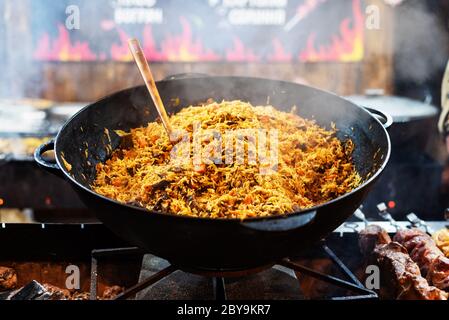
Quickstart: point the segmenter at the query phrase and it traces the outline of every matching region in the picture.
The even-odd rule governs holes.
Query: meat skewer
[[[368,225],[364,230],[360,231],[359,236],[359,246],[363,255],[370,256],[374,250],[377,245],[387,244],[392,241],[388,233],[384,229],[379,226],[375,225]]]
[[[406,216],[408,221],[410,221],[411,222],[413,226],[419,227],[423,227],[428,234],[430,235],[434,232],[432,228],[423,220],[419,218],[416,214],[412,212]]]
[[[380,203],[377,205],[378,213],[384,220],[389,221],[392,226],[396,228],[396,232],[397,231],[401,230],[401,226],[398,223],[392,216],[388,211],[388,207],[387,206],[385,203]]]
[[[449,260],[438,247],[430,235],[418,229],[414,228],[415,229],[408,229],[400,230],[395,236],[393,240],[403,245],[409,253],[411,258],[419,265],[422,274],[426,277],[429,282],[440,289],[448,291],[449,289]]]
[[[15,270],[11,268],[5,267],[0,266],[0,291],[9,290],[14,289],[17,285],[17,275]]]
[[[407,300],[411,299],[418,300],[447,300],[449,295],[445,292],[429,284],[426,279],[422,277],[419,267],[411,258],[408,254],[406,249],[400,244],[396,242],[392,242],[387,232],[379,226],[371,225],[360,232],[359,239],[359,245],[362,252],[369,260],[380,268],[380,277],[381,281],[380,296],[387,299],[396,299]]]
[[[353,215],[359,219],[364,222],[366,228],[369,224],[369,222],[366,217],[363,211],[362,212],[362,207],[359,207],[354,213]]]

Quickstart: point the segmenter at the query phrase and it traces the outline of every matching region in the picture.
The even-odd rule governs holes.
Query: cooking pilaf
[[[242,129],[276,130],[278,148],[277,165],[267,161],[270,149],[276,144],[267,137],[267,153],[257,153],[257,163],[248,161],[248,157],[236,158],[236,143],[233,139],[233,163],[226,162],[224,150],[218,158],[222,163],[193,164],[193,147],[189,149],[190,159],[187,163],[176,163],[171,156],[172,146],[161,122],[151,122],[145,127],[132,129],[127,138],[131,143],[114,151],[110,159],[96,166],[97,176],[91,188],[98,193],[123,203],[139,206],[151,210],[179,215],[214,218],[244,218],[281,215],[327,202],[354,189],[361,184],[361,179],[352,162],[353,142],[349,139],[343,142],[336,138],[337,129],[326,130],[311,120],[307,120],[291,113],[280,112],[271,106],[256,106],[240,101],[223,101],[219,103],[210,101],[204,105],[187,107],[169,118],[173,127],[187,132],[187,143],[192,142],[193,136],[200,137],[202,147],[211,146],[225,150],[225,139],[212,139],[205,129],[210,129],[225,135],[231,130]],[[251,152],[260,140],[249,137],[242,140],[246,153]]]

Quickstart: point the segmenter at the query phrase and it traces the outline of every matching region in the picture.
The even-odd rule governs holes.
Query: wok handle
[[[56,140],[52,139],[44,143],[37,148],[34,153],[34,158],[38,165],[45,169],[46,170],[52,173],[61,173],[61,169],[57,163],[48,161],[49,160],[44,159],[43,155],[46,151],[53,150],[54,150],[55,141]]]
[[[290,231],[296,229],[301,228],[314,222],[317,213],[316,211],[312,211],[303,214],[288,216],[276,219],[277,218],[265,220],[241,222],[242,225],[250,229],[261,231],[274,232]]]
[[[362,107],[366,110],[374,117],[379,120],[385,129],[388,129],[393,123],[393,119],[391,115],[372,108],[364,107]]]

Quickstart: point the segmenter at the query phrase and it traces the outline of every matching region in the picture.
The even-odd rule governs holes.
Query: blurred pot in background
[[[439,199],[440,182],[442,175],[442,167],[435,158],[432,150],[434,138],[437,133],[437,123],[438,109],[430,103],[430,96],[422,102],[417,100],[394,96],[385,96],[381,90],[370,90],[363,96],[351,96],[346,98],[361,106],[376,109],[391,115],[393,119],[393,124],[388,130],[392,144],[392,156],[384,175],[364,203],[364,211],[373,216],[377,215],[376,205],[382,202],[388,203],[388,211],[398,220],[405,219],[407,214],[411,212],[416,212],[426,219],[440,219],[442,210]]]
[[[441,134],[445,137],[447,149],[449,153],[449,116],[448,118],[449,112],[449,61],[447,64],[445,73],[442,81],[441,94],[441,103],[442,109],[438,125],[439,130]]]
[[[347,99],[361,106],[372,108],[391,115],[393,119],[393,125],[388,129],[392,143],[392,152],[397,153],[407,150],[417,150],[424,151],[431,135],[432,131],[436,129],[438,110],[436,107],[430,104],[431,98],[426,98],[424,102],[401,97],[383,95],[383,90],[367,90],[365,96],[349,96]]]

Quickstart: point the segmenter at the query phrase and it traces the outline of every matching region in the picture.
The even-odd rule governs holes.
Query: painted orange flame
[[[363,40],[363,33],[364,29],[363,22],[363,17],[360,0],[353,0],[352,5],[354,15],[353,28],[350,27],[351,20],[347,19],[343,20],[340,26],[340,36],[333,36],[331,45],[323,45],[316,49],[315,46],[316,33],[312,33],[308,38],[306,48],[299,54],[299,60],[303,62],[337,61],[348,62],[353,62],[362,61],[364,53]]]
[[[144,27],[143,34],[143,50],[147,59],[154,61],[164,61],[165,58],[166,60],[166,55],[162,52],[160,52],[157,48],[156,42],[154,39],[151,26],[148,25]]]
[[[187,19],[181,16],[180,21],[182,28],[182,33],[177,36],[170,35],[161,42],[161,51],[166,57],[168,61],[215,61],[221,58],[210,49],[204,48],[201,40],[193,38],[190,24]]]
[[[174,35],[168,34],[166,38],[161,42],[160,49],[157,49],[151,27],[147,26],[144,28],[142,45],[146,58],[152,61],[181,61],[185,62],[200,61],[217,61],[221,57],[215,53],[210,49],[205,48],[201,40],[193,38],[191,27],[189,23],[185,18],[181,17],[180,21],[182,28],[182,32],[178,35]],[[127,46],[127,41],[130,37],[121,29],[117,28],[120,39],[120,44],[114,44],[111,48],[111,56],[114,60],[123,61],[128,61],[133,60]]]
[[[234,62],[256,62],[261,60],[260,56],[255,54],[251,48],[246,48],[242,41],[237,37],[235,35],[233,42],[233,48],[231,49],[226,50],[226,57],[227,61]]]
[[[273,53],[269,54],[267,58],[269,62],[290,62],[292,59],[292,54],[286,51],[282,43],[279,39],[275,38],[272,42],[273,49]]]
[[[58,37],[52,41],[48,33],[43,34],[41,38],[39,39],[37,47],[34,53],[34,58],[39,60],[54,61],[90,61],[97,60],[97,55],[90,50],[88,42],[84,42],[76,41],[73,45],[68,31],[62,24],[58,24]],[[99,56],[100,59],[105,56]]]
[[[144,27],[142,37],[142,46],[146,57],[152,61],[171,61],[175,62],[214,61],[225,60],[231,62],[258,62],[262,61],[262,56],[256,53],[250,48],[237,36],[233,37],[232,47],[226,50],[223,54],[219,54],[206,47],[201,38],[195,36],[188,20],[183,17],[180,18],[181,30],[180,34],[167,34],[163,40],[157,44],[150,24]],[[307,40],[306,47],[299,55],[295,56],[285,48],[280,39],[274,38],[271,44],[272,51],[265,57],[268,62],[290,62],[297,59],[302,62],[341,61],[353,62],[362,60],[364,52],[363,43],[363,13],[361,7],[361,0],[352,0],[352,6],[354,19],[346,18],[340,25],[339,34],[334,36],[330,44],[316,46],[316,33],[311,33]],[[57,37],[53,40],[49,33],[44,33],[38,42],[36,49],[33,53],[35,59],[43,61],[84,61],[105,60],[109,58],[115,61],[131,61],[132,57],[129,51],[127,42],[130,36],[118,26],[112,25],[108,26],[117,30],[120,42],[112,44],[109,52],[99,52],[95,53],[90,49],[88,41],[72,41],[70,33],[63,25],[59,23]],[[307,0],[307,8],[303,8],[305,14],[316,7],[320,3],[327,0]]]
[[[117,27],[117,31],[119,35],[120,43],[121,44],[117,44],[113,43],[111,47],[110,53],[113,60],[120,61],[131,61],[133,58],[128,46],[127,42],[130,38],[126,32],[121,29]]]
[[[153,61],[162,61],[167,57],[157,49],[152,32],[151,26],[146,25],[143,31],[143,35],[142,48],[147,59]],[[116,28],[119,34],[120,44],[113,44],[110,51],[112,59],[116,61],[131,61],[133,59],[128,47],[128,41],[131,37],[123,30],[119,27]]]

